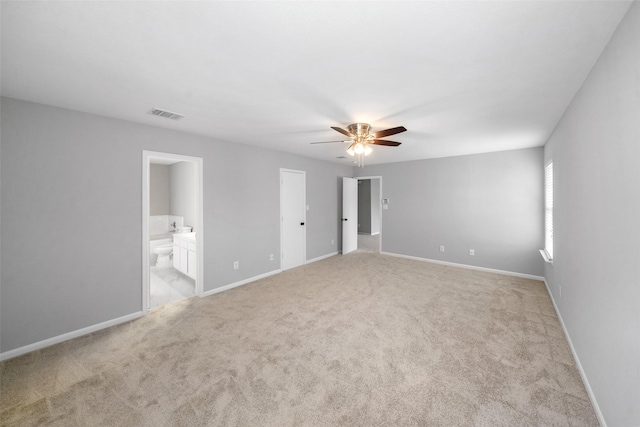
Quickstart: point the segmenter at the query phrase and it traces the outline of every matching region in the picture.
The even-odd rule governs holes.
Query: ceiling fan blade
[[[345,142],[341,140],[337,141],[330,141],[314,142],[309,143],[311,144],[321,144],[330,143]]]
[[[399,142],[384,140],[375,139],[370,142],[371,144],[387,146],[398,146],[402,144]]]
[[[403,126],[398,126],[400,127],[396,127],[381,131],[377,132],[373,134],[375,138],[379,138],[396,134],[407,131],[407,129]]]
[[[353,135],[347,131],[341,128],[337,127],[330,127],[333,129],[342,134],[351,138],[353,137]]]

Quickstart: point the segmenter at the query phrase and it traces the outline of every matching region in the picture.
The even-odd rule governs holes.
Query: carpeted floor
[[[358,234],[358,244],[357,253],[379,253],[380,236],[379,234],[375,235]]]
[[[365,253],[357,253],[329,258],[206,298],[190,298],[160,307],[140,319],[0,363],[2,425],[109,426],[276,426],[302,425],[325,426],[597,426],[597,421],[550,300],[542,282]]]

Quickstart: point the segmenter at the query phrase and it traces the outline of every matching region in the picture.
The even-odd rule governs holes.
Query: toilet
[[[158,255],[156,265],[158,267],[168,267],[172,266],[172,263],[170,257],[173,251],[173,243],[168,243],[170,244],[165,244],[153,247],[153,252]]]

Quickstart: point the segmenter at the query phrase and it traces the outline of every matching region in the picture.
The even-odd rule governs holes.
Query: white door
[[[357,206],[358,200],[358,191],[357,193],[358,183],[357,179],[343,177],[343,204],[342,227],[342,253],[346,254],[357,249],[358,237],[357,223],[358,221],[358,210]]]
[[[281,170],[281,267],[284,271],[304,264],[306,257],[306,205],[305,172],[286,170]]]

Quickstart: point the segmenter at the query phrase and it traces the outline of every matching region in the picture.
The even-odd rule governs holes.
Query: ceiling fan
[[[337,127],[330,127],[338,132],[350,138],[350,140],[340,141],[311,142],[311,144],[333,143],[338,142],[351,143],[346,152],[352,156],[357,156],[357,162],[359,167],[364,167],[364,156],[370,154],[372,150],[371,145],[394,146],[400,146],[400,142],[378,139],[388,136],[394,135],[408,130],[403,126],[395,127],[370,134],[371,125],[364,123],[354,123],[347,126],[347,130]]]

